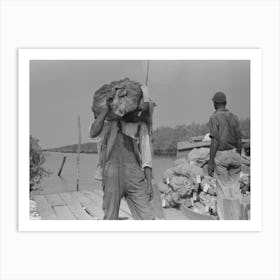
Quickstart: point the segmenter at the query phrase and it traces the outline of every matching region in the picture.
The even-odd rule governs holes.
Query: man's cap
[[[218,103],[225,103],[226,101],[226,97],[225,93],[221,92],[216,92],[212,99],[213,102]]]

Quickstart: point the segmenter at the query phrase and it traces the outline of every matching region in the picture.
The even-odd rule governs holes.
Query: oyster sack
[[[111,105],[111,109],[108,115],[107,119],[112,120],[121,118],[127,114],[127,113],[135,111],[138,107],[140,103],[141,99],[143,95],[140,83],[131,80],[127,78],[123,79],[124,80],[115,81],[109,84],[105,84],[94,93],[92,106],[92,110],[96,118],[107,106],[107,98],[111,97],[113,99]]]

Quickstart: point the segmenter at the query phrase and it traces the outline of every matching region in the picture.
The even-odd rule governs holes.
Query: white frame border
[[[260,49],[18,49],[18,102],[19,106],[18,117],[18,203],[18,230],[21,231],[262,231],[262,151],[262,117],[262,54]],[[29,66],[30,60],[121,60],[196,60],[251,60],[250,74],[251,84],[250,88],[251,114],[251,183],[254,187],[251,196],[251,220],[247,221],[203,221],[199,220],[171,221],[96,221],[92,220],[86,221],[69,221],[29,220],[29,213],[29,114]]]

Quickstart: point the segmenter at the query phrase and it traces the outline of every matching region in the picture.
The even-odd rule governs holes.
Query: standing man
[[[214,113],[210,118],[209,122],[211,142],[210,153],[210,158],[208,166],[208,172],[210,176],[213,176],[215,170],[217,182],[217,210],[219,219],[231,219],[236,220],[240,219],[240,196],[239,183],[241,168],[241,151],[242,147],[241,138],[241,133],[238,118],[226,108],[227,101],[226,100],[226,95],[222,92],[217,92],[212,99],[216,111]]]
[[[152,162],[150,142],[147,125],[143,122],[126,122],[122,119],[119,120],[106,122],[106,128],[104,125],[105,120],[111,108],[112,97],[107,99],[107,107],[95,120],[90,129],[90,136],[93,138],[99,136],[103,129],[106,129],[105,136],[101,147],[103,170],[103,185],[104,195],[103,200],[104,220],[117,220],[118,218],[121,199],[125,197],[131,212],[134,219],[149,220],[154,219],[151,203],[153,197],[152,180]]]

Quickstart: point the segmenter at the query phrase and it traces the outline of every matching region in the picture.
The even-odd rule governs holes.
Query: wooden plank
[[[94,219],[103,219],[104,214],[102,208],[100,209],[94,205],[94,203],[86,196],[82,193],[80,192],[73,192],[72,194],[74,198],[78,200],[81,204],[84,209],[85,207],[85,211],[89,213]]]
[[[57,216],[59,220],[76,220],[76,217],[73,215],[68,207],[64,205],[65,206],[60,206],[61,205],[57,206],[53,206],[53,209],[56,214],[56,216]]]
[[[100,195],[102,194],[94,191],[90,191],[84,190],[80,192],[82,193],[92,201],[92,204],[93,202],[95,206],[102,209],[103,197],[104,196]]]
[[[103,207],[103,196],[100,191],[99,195],[98,192],[92,191],[90,191],[84,190],[80,192],[91,201],[92,208],[93,206],[96,212],[97,210],[98,214],[97,214],[98,216],[102,215],[102,220],[104,216]]]
[[[202,142],[205,137],[205,135],[200,135],[202,136],[198,136],[192,137],[190,138],[190,142],[193,142],[191,143],[196,142]]]
[[[93,220],[93,217],[88,214],[83,208],[79,201],[73,197],[71,192],[63,192],[65,193],[60,193],[60,196],[62,199],[66,204],[74,216],[79,220]]]
[[[49,194],[45,195],[46,199],[50,202],[49,203],[52,207],[57,206],[65,206],[65,202],[63,201],[59,195],[60,194],[55,193],[57,194]]]
[[[46,198],[42,195],[36,195],[35,197],[34,195],[34,200],[35,200],[37,204],[37,208],[39,213],[43,220],[56,220],[58,219],[50,204],[48,202]]]
[[[90,192],[88,191],[83,191],[83,193],[89,197],[95,204],[102,208],[103,194],[103,192],[98,190],[94,190]],[[119,216],[122,218],[126,218],[131,219],[132,217],[132,216],[126,201],[124,200],[126,199],[122,199],[119,212]]]
[[[81,142],[81,129],[80,116],[78,116],[78,138],[77,155],[77,177],[76,190],[79,191],[79,185],[80,169],[80,158]]]
[[[199,142],[191,142],[186,141],[182,142],[178,142],[177,145],[177,151],[181,151],[188,150],[195,148],[208,147],[210,147],[211,141]],[[242,144],[250,142],[250,139],[242,139]]]
[[[187,142],[178,142],[177,145],[177,150],[180,151],[187,150],[195,148],[208,147],[210,147],[211,142],[209,141],[205,141],[207,142],[193,142],[195,143]]]

